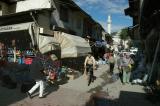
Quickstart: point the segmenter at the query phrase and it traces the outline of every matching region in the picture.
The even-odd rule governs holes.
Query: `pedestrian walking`
[[[109,58],[110,70],[110,74],[114,74],[113,73],[115,62],[114,54],[112,53]]]
[[[32,78],[36,81],[36,83],[27,93],[27,95],[31,98],[32,98],[32,94],[36,91],[35,90],[39,88],[39,98],[43,98],[44,97],[43,92],[44,94],[44,84],[45,82],[44,81],[45,77],[43,73],[44,69],[41,58],[44,58],[41,56],[43,56],[39,51],[38,53],[37,51],[36,56],[33,60],[32,64],[30,66],[30,74]]]
[[[106,52],[103,57],[105,61],[105,63],[108,63],[108,59],[107,54]]]
[[[95,59],[90,52],[89,54],[88,52],[88,55],[85,60],[84,65],[85,69],[85,73],[88,77],[88,87],[92,81],[93,82],[95,78],[93,70],[95,69]]]
[[[123,84],[130,83],[130,79],[131,71],[132,64],[134,64],[134,62],[130,56],[131,55],[127,54],[123,57],[122,63],[123,77]]]
[[[122,83],[123,83],[123,73],[122,64],[123,58],[123,54],[120,54],[117,60],[117,64],[119,72],[119,77]]]

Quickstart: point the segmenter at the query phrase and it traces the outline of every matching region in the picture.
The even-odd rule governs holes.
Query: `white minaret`
[[[111,26],[112,20],[111,19],[111,15],[108,15],[107,26],[107,30],[110,35],[111,33]]]

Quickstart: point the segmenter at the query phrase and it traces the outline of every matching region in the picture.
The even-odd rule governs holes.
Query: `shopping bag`
[[[83,77],[86,79],[88,79],[88,74],[87,76],[86,67],[84,70]]]
[[[130,64],[128,65],[129,69],[132,69],[132,65]]]

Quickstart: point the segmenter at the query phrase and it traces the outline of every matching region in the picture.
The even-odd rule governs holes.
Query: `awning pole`
[[[39,42],[40,44],[39,39],[39,31],[38,33],[39,29],[38,31],[39,25],[37,21],[32,12],[30,12],[30,14],[35,23],[37,27],[36,28],[36,34],[35,34],[37,37],[36,41],[37,39],[37,45],[39,49]]]

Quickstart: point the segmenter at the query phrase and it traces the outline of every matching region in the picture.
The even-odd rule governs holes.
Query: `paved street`
[[[157,104],[152,104],[148,101],[145,100],[145,96],[144,91],[142,86],[136,85],[122,85],[120,81],[120,80],[111,81],[110,77],[107,73],[108,67],[108,65],[100,65],[100,66],[97,71],[96,69],[95,76],[97,76],[97,77],[96,81],[89,86],[87,86],[87,82],[84,76],[82,76],[74,80],[70,80],[68,83],[61,85],[58,87],[48,87],[47,89],[48,93],[46,93],[46,97],[42,99],[39,99],[36,93],[34,98],[33,99],[29,99],[25,94],[21,93],[19,88],[18,88],[14,90],[9,90],[3,87],[0,87],[0,95],[1,97],[0,102],[0,106],[91,106],[90,102],[87,105],[87,101],[93,101],[89,99],[91,98],[91,94],[98,92],[101,94],[99,94],[100,98],[98,100],[102,105],[97,105],[100,106],[111,106],[160,106]],[[109,96],[105,95],[108,90]],[[115,73],[117,72],[115,69]]]

